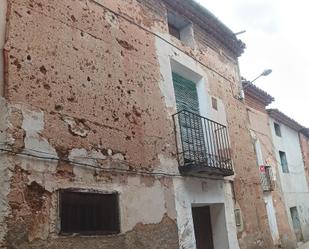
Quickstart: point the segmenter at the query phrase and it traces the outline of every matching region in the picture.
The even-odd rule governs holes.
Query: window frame
[[[281,127],[280,124],[276,123],[275,121],[274,123],[274,127],[275,133],[277,137],[282,137]]]
[[[283,173],[290,173],[288,165],[287,157],[286,152],[282,151],[279,150],[279,155],[281,168]],[[285,158],[285,163],[287,164],[283,164],[283,155]]]
[[[70,189],[60,189],[58,192],[58,234],[61,236],[67,236],[75,234],[83,236],[93,236],[121,234],[121,213],[120,206],[119,193],[114,191],[99,191],[84,189],[68,188]],[[63,231],[62,224],[62,210],[63,204],[62,200],[63,196],[66,193],[72,193],[88,195],[100,195],[104,196],[109,195],[114,195],[115,197],[115,204],[113,204],[116,208],[115,212],[115,216],[116,224],[114,225],[115,229],[111,230],[95,230],[89,231],[91,230],[79,231]]]

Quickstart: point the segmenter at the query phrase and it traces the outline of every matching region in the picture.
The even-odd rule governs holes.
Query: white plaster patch
[[[173,174],[177,174],[179,173],[178,168],[178,163],[176,159],[172,159],[164,156],[163,154],[159,154],[158,156],[160,163],[156,170],[157,171],[169,172]]]
[[[80,121],[75,119],[75,118],[67,116],[63,116],[62,119],[63,121],[67,123],[71,132],[76,135],[82,137],[86,137],[90,131],[90,128],[85,125],[85,124]]]
[[[132,230],[136,224],[140,223],[145,224],[155,224],[160,223],[166,211],[165,207],[164,190],[159,181],[157,179],[154,183],[152,187],[141,187],[139,177],[128,178],[128,187],[124,190],[120,199],[122,203],[123,209],[123,228],[124,232]]]
[[[36,133],[42,131],[44,128],[44,115],[42,111],[32,111],[24,109],[22,109],[23,119],[22,127],[26,132],[31,133]]]
[[[69,154],[68,159],[75,162],[99,166],[97,160],[105,160],[107,157],[100,152],[95,150],[89,152],[85,149],[81,148],[74,148],[76,149],[72,149]]]
[[[98,164],[96,160],[90,158],[88,154],[87,150],[83,149],[75,149],[71,150],[68,157],[70,161],[72,161],[83,164],[86,166],[78,165],[74,167],[73,168],[73,172],[76,177],[88,182],[93,181],[93,170],[89,170],[90,168],[85,165],[89,165],[93,165],[98,166]]]
[[[124,156],[120,153],[115,153],[117,154],[112,155],[112,159],[114,160],[123,161],[124,160]]]
[[[55,149],[50,145],[48,141],[39,134],[44,128],[44,115],[42,111],[33,111],[22,109],[23,119],[22,127],[25,131],[26,132],[26,136],[24,140],[26,150],[33,150],[33,152],[38,151],[35,154],[43,155],[48,153],[50,155],[46,155],[44,156],[49,156],[54,155],[52,156],[57,157],[57,154]],[[39,153],[39,152],[43,152],[44,153]]]
[[[106,12],[105,16],[105,20],[113,27],[118,28],[119,26],[119,22],[117,16],[110,12]]]

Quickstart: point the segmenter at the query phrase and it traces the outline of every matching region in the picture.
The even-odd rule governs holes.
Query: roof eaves
[[[309,139],[309,128],[303,128],[303,129],[299,131]]]
[[[255,85],[250,82],[251,81],[243,81],[242,83],[244,88],[245,94],[250,95],[257,99],[258,100],[263,104],[266,106],[267,106],[273,102],[275,100],[274,97],[269,94],[265,91],[261,89]]]
[[[296,121],[278,110],[279,109],[267,109],[268,114],[274,119],[291,128],[298,132],[300,132],[305,128]]]

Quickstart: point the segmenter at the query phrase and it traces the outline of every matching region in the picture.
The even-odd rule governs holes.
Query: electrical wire
[[[218,179],[218,178],[206,176],[201,176],[191,175],[189,174],[184,176],[184,175],[172,173],[168,173],[161,171],[161,172],[133,170],[114,168],[111,167],[107,168],[102,167],[87,163],[70,160],[71,159],[60,158],[57,156],[50,154],[49,153],[31,149],[27,149],[22,151],[17,151],[18,149],[11,146],[10,145],[11,149],[5,148],[0,148],[0,151],[11,154],[19,156],[25,156],[43,160],[47,160],[51,161],[62,162],[68,163],[94,169],[108,172],[119,173],[125,173],[137,175],[148,175],[162,177],[175,177],[184,178],[188,177],[202,179]],[[32,151],[38,153],[42,153],[51,156],[42,156],[34,154],[26,151]],[[86,159],[101,160],[103,159],[98,158],[84,157]],[[0,143],[0,145],[5,145],[5,143]],[[78,157],[81,158],[83,157]]]
[[[57,155],[53,155],[47,152],[40,151],[32,149],[26,149],[20,152],[17,152],[17,148],[11,147],[13,149],[1,148],[0,147],[0,151],[17,155],[26,156],[44,160],[59,161],[70,163],[78,165],[92,168],[107,171],[115,171],[136,174],[161,176],[170,177],[187,177],[182,175],[163,172],[164,171],[158,172],[134,171],[130,170],[115,168],[105,168],[94,165],[79,162],[67,159],[61,158],[60,159]],[[188,52],[183,50],[172,43],[163,37],[137,23],[131,19],[113,10],[94,0],[89,0],[92,2],[100,6],[106,10],[134,25],[165,42],[176,49],[180,51],[188,56],[192,59],[230,83],[231,90],[233,94],[234,89],[233,89],[231,84],[235,83],[216,70],[210,67],[201,61],[197,59],[192,55]],[[197,178],[204,179],[216,179],[216,178],[191,175],[186,176]],[[98,160],[102,160],[102,158],[82,157],[78,158],[85,159]],[[47,156],[35,155],[26,151],[31,151],[37,153],[44,154]],[[0,143],[2,145],[7,145],[7,143]]]

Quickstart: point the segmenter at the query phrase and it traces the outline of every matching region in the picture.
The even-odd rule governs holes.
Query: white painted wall
[[[308,187],[305,175],[304,167],[298,133],[292,129],[270,118],[270,124],[273,141],[273,149],[276,156],[277,163],[280,180],[290,225],[293,231],[293,226],[290,213],[290,207],[297,206],[298,212],[301,220],[302,230],[305,241],[309,241],[309,196]],[[280,162],[279,150],[285,152],[287,158],[289,173],[283,173],[282,168]],[[274,122],[280,124],[282,137],[276,136],[274,128]]]
[[[223,204],[214,204],[210,206],[211,220],[212,227],[213,237],[214,248],[221,248],[228,249],[229,247],[229,243],[227,233],[227,229],[225,215],[225,205]]]
[[[213,180],[211,179],[201,179],[189,177],[187,178],[174,178],[175,203],[177,214],[177,221],[179,236],[180,248],[189,249],[196,249],[194,234],[194,229],[192,217],[192,206],[197,205],[210,205],[212,220],[216,224],[213,228],[215,249],[239,249],[234,213],[234,205],[230,183],[220,179]],[[156,39],[156,44],[157,54],[160,66],[161,76],[160,88],[170,115],[176,113],[176,104],[172,78],[172,71],[181,75],[197,84],[197,88],[201,115],[225,125],[227,124],[226,113],[222,101],[218,98],[218,112],[211,107],[211,96],[208,81],[208,72],[201,67],[201,65],[188,56],[160,39]]]
[[[263,196],[266,207],[268,219],[268,221],[272,237],[274,244],[279,244],[279,233],[277,223],[274,206],[273,203],[272,196],[271,192],[264,192]]]
[[[214,248],[217,249],[239,249],[234,215],[234,208],[230,184],[229,182],[223,180],[219,180],[188,178],[183,179],[179,178],[174,180],[174,184],[176,200],[177,221],[179,237],[180,248],[191,249],[196,249],[192,216],[192,206],[201,206],[210,205],[211,219],[213,232]]]

